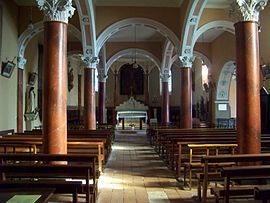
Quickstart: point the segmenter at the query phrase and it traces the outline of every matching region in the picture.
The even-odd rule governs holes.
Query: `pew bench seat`
[[[72,194],[73,202],[73,203],[77,203],[78,201],[78,194],[83,193],[83,185],[81,181],[73,181],[53,180],[44,180],[40,179],[40,180],[33,181],[29,180],[4,180],[0,181],[0,188],[10,189],[17,188],[25,189],[26,188],[54,188],[54,194]],[[90,190],[94,191],[92,186]]]
[[[254,196],[254,186],[238,186],[234,187],[231,187],[229,191],[229,193],[230,199],[235,198],[233,199],[253,198]],[[225,192],[224,188],[220,188],[216,187],[215,188],[211,188],[211,194],[215,196],[215,199],[216,203],[217,203],[221,200],[223,200],[225,196]]]
[[[270,186],[268,185],[266,186],[258,186],[254,188],[254,199],[257,200],[262,200],[263,203],[267,203],[267,200],[270,200]]]

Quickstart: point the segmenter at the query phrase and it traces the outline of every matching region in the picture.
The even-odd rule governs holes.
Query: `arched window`
[[[172,77],[171,70],[169,70],[169,76],[170,76],[168,80],[168,88],[170,95],[172,91]],[[162,79],[160,76],[160,94],[162,94]]]
[[[206,87],[207,89],[208,87],[208,69],[207,65],[203,62],[202,63],[202,73],[201,71],[202,75],[202,87],[204,91],[207,91]]]

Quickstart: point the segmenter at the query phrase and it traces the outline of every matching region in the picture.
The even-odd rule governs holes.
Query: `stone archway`
[[[135,49],[135,48],[131,48],[129,49],[125,49],[120,51],[114,55],[108,60],[107,65],[106,74],[110,68],[115,61],[120,58],[131,53],[134,53]],[[136,54],[144,56],[152,61],[158,68],[160,71],[161,65],[161,64],[158,58],[151,53],[147,51],[142,49],[138,49],[136,48]]]
[[[136,25],[140,25],[145,26],[149,28],[154,29],[162,35],[164,36],[172,42],[175,47],[179,47],[180,46],[180,42],[176,35],[167,27],[163,24],[151,19],[145,18],[128,18],[123,20],[122,20],[115,23],[106,28],[99,36],[97,40],[97,53],[99,53],[102,47],[109,38],[114,34],[128,27]]]

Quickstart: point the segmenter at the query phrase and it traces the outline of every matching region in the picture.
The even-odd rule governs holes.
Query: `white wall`
[[[16,130],[17,100],[17,65],[13,71],[11,78],[6,78],[0,75],[0,130],[12,129]],[[17,56],[17,38],[18,34],[17,25],[17,16],[16,18],[17,9],[15,5],[13,5],[12,1],[2,2],[3,7],[2,11],[3,11],[2,37],[1,58],[1,63],[8,60],[12,61],[15,56]],[[13,62],[17,63],[16,60]]]

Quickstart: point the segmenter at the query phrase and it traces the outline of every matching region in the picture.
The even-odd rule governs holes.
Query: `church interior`
[[[0,0],[0,58],[1,64],[0,87],[0,202],[64,202],[113,203],[240,202],[267,202],[270,198],[270,45],[270,6],[267,0],[72,0]]]

